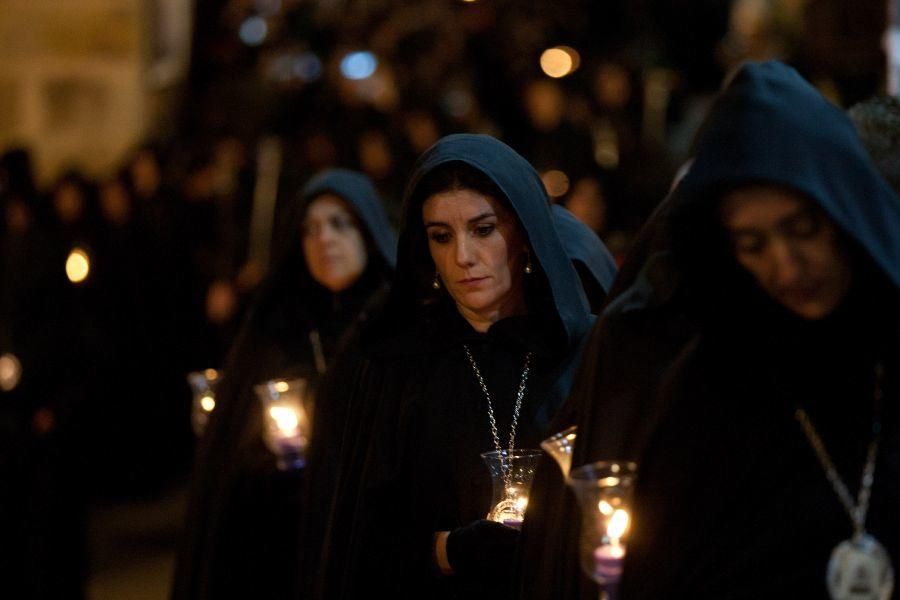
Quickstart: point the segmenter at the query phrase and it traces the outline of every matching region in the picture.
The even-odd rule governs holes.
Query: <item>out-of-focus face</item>
[[[442,192],[431,196],[423,204],[422,214],[428,240],[429,249],[441,282],[455,302],[460,313],[477,331],[485,331],[500,318],[526,312],[522,279],[525,265],[527,248],[524,237],[513,214],[494,198],[469,189]]]
[[[63,183],[56,191],[53,197],[53,203],[54,209],[60,221],[68,224],[76,222],[83,214],[85,206],[85,199],[83,194],[77,185],[70,183]]]
[[[765,185],[754,185],[733,190],[724,197],[721,212],[723,223],[730,237],[737,262],[749,272],[768,295],[798,316],[811,320],[820,319],[829,315],[841,304],[849,289],[851,278],[850,258],[840,244],[837,227],[821,210],[803,196],[781,187]]]
[[[364,239],[357,223],[357,218],[346,202],[334,194],[322,194],[308,206],[301,228],[302,243],[305,261],[309,271],[314,280],[332,292],[339,292],[348,288],[362,275],[367,263],[367,254]]]
[[[113,180],[104,184],[100,193],[100,207],[102,215],[107,222],[117,225],[123,225],[130,219],[131,213],[131,207],[127,189],[121,182]]]

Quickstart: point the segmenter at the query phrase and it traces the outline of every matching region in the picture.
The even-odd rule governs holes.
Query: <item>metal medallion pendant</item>
[[[894,574],[889,555],[883,546],[870,534],[863,534],[842,542],[832,551],[827,570],[827,586],[832,600],[890,600],[894,586]]]

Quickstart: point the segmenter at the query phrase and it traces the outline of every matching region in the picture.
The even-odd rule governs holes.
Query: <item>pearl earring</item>
[[[432,282],[432,288],[435,290],[439,290],[441,286],[440,279],[439,280],[439,275],[436,271],[434,278]]]

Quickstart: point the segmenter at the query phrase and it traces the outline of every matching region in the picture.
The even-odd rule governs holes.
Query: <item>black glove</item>
[[[516,548],[520,533],[518,530],[490,520],[479,520],[451,531],[446,540],[447,560],[457,575],[481,577],[490,574],[507,573],[512,569],[516,552]]]

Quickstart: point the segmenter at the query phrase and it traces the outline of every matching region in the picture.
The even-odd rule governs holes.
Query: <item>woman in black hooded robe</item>
[[[862,526],[880,542],[896,569],[900,542],[900,407],[898,403],[898,288],[900,284],[900,202],[872,167],[849,121],[790,68],[775,62],[744,65],[718,100],[698,145],[695,162],[660,218],[656,248],[636,281],[606,312],[592,339],[574,395],[582,409],[574,465],[602,459],[632,459],[639,463],[630,536],[621,590],[624,598],[695,597],[827,597],[826,572],[833,549],[854,535],[854,525],[825,469],[825,453],[849,491],[848,504],[857,504],[864,466],[874,467],[870,502]]]
[[[362,330],[355,351],[342,357],[340,385],[328,382],[327,405],[348,411],[345,428],[324,439],[341,446],[336,461],[338,475],[317,573],[317,598],[356,598],[364,596],[451,598],[507,597],[517,531],[484,518],[490,508],[491,480],[479,454],[494,450],[487,400],[472,363],[478,367],[489,392],[501,446],[506,447],[525,364],[529,367],[515,439],[517,448],[534,448],[546,436],[549,424],[566,393],[585,332],[590,326],[589,310],[574,269],[559,241],[542,183],[531,166],[507,146],[488,136],[454,135],[442,139],[420,158],[407,190],[398,262],[398,275],[383,313]],[[479,301],[500,296],[482,295],[482,276],[502,298],[522,300],[489,314],[480,311]],[[484,255],[483,248],[494,243],[503,245],[501,255]]]
[[[362,318],[369,303],[384,291],[395,260],[395,239],[381,201],[369,179],[360,173],[335,168],[317,175],[304,187],[289,217],[294,233],[265,282],[228,359],[216,391],[216,405],[198,454],[185,540],[176,575],[174,598],[290,598],[297,551],[302,471],[278,472],[274,456],[264,447],[262,412],[252,386],[271,379],[303,377],[314,387],[336,353],[340,336],[356,320]],[[365,254],[360,273],[348,268],[336,271],[348,277],[342,280],[326,270],[336,259],[347,263],[347,247],[338,257],[334,237],[359,236]],[[311,237],[318,250],[306,243]]]

